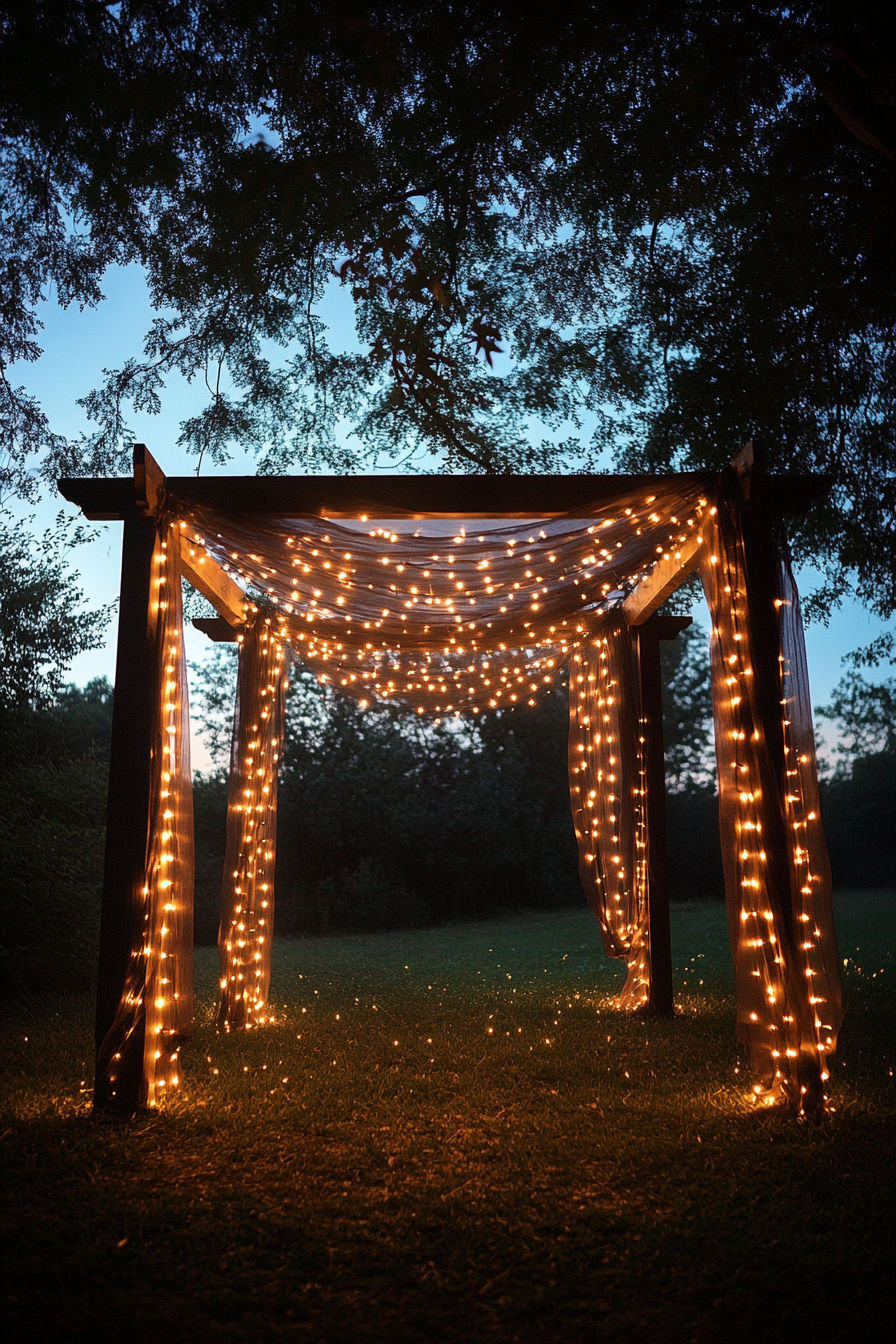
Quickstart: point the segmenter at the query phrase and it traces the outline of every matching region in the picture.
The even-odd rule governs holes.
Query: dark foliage
[[[667,794],[667,820],[670,896],[673,901],[686,902],[724,901],[725,895],[719,832],[718,799],[714,785],[686,781],[683,787]]]
[[[697,625],[691,625],[672,640],[662,641],[660,645],[666,772],[668,788],[676,791],[698,784],[708,785],[712,793],[715,768],[712,738],[712,699],[707,631]]]
[[[483,716],[476,728],[409,723],[387,712],[361,711],[352,700],[329,697],[302,675],[294,687],[280,796],[276,935],[299,936],[405,928],[483,918],[521,909],[555,909],[582,904],[568,796],[565,691],[561,684],[537,710],[517,709]],[[3,911],[2,960],[4,994],[16,996],[90,989],[95,971],[112,699],[109,684],[97,680],[83,690],[67,687],[51,706],[5,711],[0,719],[0,879]],[[665,648],[670,750],[668,816],[671,895],[677,902],[720,900],[724,897],[715,791],[703,756],[698,779],[676,767],[675,741],[706,742],[705,702],[698,676],[703,641],[698,637]],[[896,813],[896,754],[888,749],[861,756],[822,786],[822,803],[836,886],[843,888],[891,885],[896,863],[892,818]],[[226,779],[221,771],[198,777],[194,786],[196,838],[196,941],[214,944],[218,927],[226,808]],[[228,701],[224,660],[210,687],[209,703],[221,707]]]
[[[840,739],[837,749],[837,774],[847,772],[860,757],[872,756],[880,752],[896,755],[896,678],[891,677],[872,684],[856,669],[847,672],[833,689],[831,703],[816,707],[816,712],[822,719],[839,725]],[[888,660],[893,663],[892,648]]]
[[[195,850],[194,937],[199,945],[208,945],[216,943],[221,915],[221,892],[223,869],[227,798],[227,783],[225,773],[219,771],[205,775],[200,773],[194,778],[193,799],[194,808]]]
[[[822,784],[822,810],[835,882],[844,887],[892,887],[896,867],[896,751],[883,751],[856,759],[850,775],[836,775]]]
[[[277,929],[293,934],[389,928],[490,916],[510,908],[552,908],[579,900],[574,841],[565,791],[565,705],[559,695],[537,713],[494,715],[482,725],[480,742],[462,728],[405,725],[388,714],[370,714],[344,698],[330,703],[325,727],[313,744],[290,735],[282,781],[279,825]]]
[[[78,586],[78,576],[69,571],[69,552],[90,537],[89,532],[61,514],[40,539],[29,534],[28,529],[0,508],[0,706],[10,712],[53,702],[55,696],[62,691],[65,670],[78,653],[99,647],[112,610],[108,608],[85,612],[81,608],[84,596]]]
[[[147,0],[16,0],[2,28],[5,72],[0,396],[6,456],[1,479],[24,493],[61,472],[105,472],[125,466],[130,408],[157,411],[168,375],[179,373],[209,388],[208,405],[182,427],[181,443],[200,460],[225,461],[236,442],[257,452],[260,470],[356,470],[372,463],[438,460],[454,471],[560,471],[607,461],[639,469],[721,466],[755,430],[767,435],[772,470],[829,471],[836,481],[831,499],[793,527],[796,551],[829,574],[815,607],[825,610],[852,586],[882,615],[893,610],[896,179],[893,12],[877,0],[809,0],[787,5],[694,0],[529,7],[352,0],[189,0],[162,7]],[[157,314],[144,343],[83,400],[97,431],[78,444],[62,441],[10,369],[39,355],[37,304],[51,285],[64,303],[97,304],[106,267],[133,260],[144,266]],[[358,349],[331,350],[319,306],[329,283],[344,287],[355,306]]]
[[[4,995],[42,994],[91,989],[95,981],[112,703],[111,686],[101,679],[82,689],[67,687],[51,707],[0,711],[0,891],[2,895],[2,985]]]

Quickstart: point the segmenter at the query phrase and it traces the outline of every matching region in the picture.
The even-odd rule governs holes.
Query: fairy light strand
[[[96,1092],[112,1110],[120,1106],[118,1087],[120,1076],[138,1066],[141,1078],[139,1109],[154,1109],[163,1095],[180,1084],[180,1048],[192,1032],[193,1008],[192,962],[193,826],[186,667],[183,643],[179,549],[176,532],[167,519],[159,522],[152,562],[148,635],[155,666],[157,708],[150,765],[150,789],[145,877],[135,900],[134,938],[122,999],[115,1020],[98,1053]]]
[[[183,513],[182,526],[192,546],[206,551],[250,597],[262,598],[274,615],[276,632],[322,683],[365,703],[376,700],[403,704],[419,713],[452,717],[508,705],[535,704],[551,690],[558,668],[590,625],[648,576],[658,558],[674,558],[696,531],[705,500],[703,484],[682,476],[664,488],[662,498],[648,489],[633,491],[578,515],[526,521],[478,532],[471,521],[448,536],[421,523],[368,526],[360,530],[321,518],[240,520],[198,507]]]
[[[222,920],[219,941],[221,968],[218,1028],[224,1032],[263,1025],[271,1019],[268,1005],[274,908],[274,880],[278,767],[282,749],[287,663],[283,645],[275,635],[271,618],[259,613],[240,638],[238,694],[228,794],[227,837],[222,897]]]
[[[600,506],[592,516],[532,521],[483,532],[460,527],[450,536],[397,524],[358,530],[323,520],[238,520],[198,508],[181,517],[178,528],[229,572],[247,595],[253,630],[268,668],[235,757],[237,855],[229,864],[233,899],[222,929],[222,1015],[223,1029],[262,1023],[267,1015],[277,758],[283,730],[274,731],[274,701],[282,702],[283,645],[288,643],[322,682],[359,699],[391,701],[430,715],[458,715],[518,703],[536,704],[569,658],[571,788],[582,859],[609,952],[625,957],[629,972],[622,1001],[635,1008],[648,998],[646,770],[643,724],[620,676],[621,650],[631,644],[616,609],[659,559],[674,559],[689,538],[702,534],[700,565],[713,623],[713,683],[729,905],[737,914],[738,1021],[760,1075],[757,1099],[806,1109],[827,1075],[825,1057],[835,1048],[840,1009],[829,878],[818,812],[817,783],[796,592],[785,564],[779,598],[781,718],[790,891],[776,894],[765,847],[771,798],[761,724],[753,706],[752,653],[741,540],[693,482],[682,478],[653,493],[636,491]],[[116,1029],[121,1049],[101,1056],[113,1091],[118,1062],[143,1034],[146,1104],[177,1084],[179,1045],[189,1030],[184,943],[192,868],[186,699],[177,559],[160,525],[151,616],[162,671],[143,920]]]
[[[787,874],[773,866],[771,833],[780,798],[770,763],[771,752],[757,703],[744,553],[738,525],[726,507],[712,509],[705,525],[707,545],[700,566],[713,620],[711,651],[722,839],[730,901],[738,915],[733,945],[737,982],[738,1035],[748,1046],[760,1081],[753,1090],[759,1104],[784,1106],[798,1113],[823,1104],[827,1056],[835,1050],[841,1013],[829,869],[819,815],[817,773],[808,704],[804,646],[795,588],[786,558],[779,567],[779,584],[785,596],[777,598],[781,719],[779,732],[784,764],[783,789]],[[802,684],[793,694],[794,665]]]
[[[650,995],[650,972],[647,885],[648,870],[646,745],[637,710],[630,631],[620,614],[605,620],[594,636],[583,641],[569,659],[569,769],[571,801],[583,885],[601,929],[607,955],[625,959],[628,974],[617,1005],[635,1010],[645,1005]]]

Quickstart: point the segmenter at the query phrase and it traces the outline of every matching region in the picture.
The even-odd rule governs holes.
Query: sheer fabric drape
[[[506,705],[534,703],[553,685],[558,668],[599,614],[618,599],[619,591],[647,576],[658,558],[673,555],[695,535],[707,485],[705,473],[649,483],[569,515],[519,521],[393,519],[387,524],[350,526],[332,519],[229,516],[207,507],[193,507],[183,513],[186,534],[250,593],[259,593],[276,619],[275,630],[322,683],[365,702],[380,699],[403,704],[421,713],[458,715]]]
[[[193,1030],[193,974],[192,967],[194,846],[187,673],[184,651],[178,531],[167,517],[158,522],[152,562],[152,581],[147,633],[153,676],[150,784],[144,881],[131,899],[132,949],[120,1005],[114,1021],[98,1051],[96,1088],[114,1107],[117,1077],[125,1072],[142,1076],[140,1107],[154,1107],[163,1092],[179,1083],[179,1050]]]
[[[578,846],[580,876],[587,899],[598,921],[607,956],[626,959],[627,977],[618,1001],[621,1007],[636,1008],[645,1005],[651,988],[648,911],[648,852],[646,774],[640,720],[638,687],[631,632],[621,612],[605,619],[592,636],[577,647],[569,662],[569,770],[571,803]]]
[[[240,646],[238,680],[228,787],[227,833],[222,893],[222,917],[219,938],[221,969],[218,1029],[226,1031],[259,1025],[267,1020],[273,931],[278,766],[282,749],[288,665],[282,644],[272,633],[270,620],[261,616],[244,632]]]
[[[236,519],[199,507],[184,513],[189,532],[265,610],[241,654],[240,699],[230,788],[219,1024],[228,1029],[260,1020],[266,1008],[269,969],[277,755],[283,729],[255,712],[263,686],[274,687],[272,652],[285,640],[322,681],[357,697],[401,702],[421,713],[453,714],[518,702],[535,703],[570,655],[570,782],[583,882],[609,954],[625,959],[628,973],[620,1002],[636,1008],[649,998],[648,848],[645,748],[632,639],[619,609],[620,596],[699,534],[700,571],[711,613],[714,715],[720,778],[720,822],[738,999],[738,1028],[760,1077],[759,1095],[798,1108],[821,1104],[826,1054],[834,1050],[841,1011],[829,876],[819,804],[799,606],[781,527],[746,547],[743,529],[756,512],[713,492],[704,476],[655,482],[572,516],[430,535],[410,521],[363,530],[323,519]]]
[[[799,603],[782,528],[771,523],[755,535],[749,555],[745,546],[742,508],[720,497],[717,506],[704,520],[701,574],[712,618],[711,660],[722,845],[731,943],[736,972],[738,1037],[746,1044],[760,1081],[754,1090],[763,1100],[800,1110],[821,1105],[827,1072],[825,1058],[835,1050],[842,1010],[829,864],[821,820],[805,651]]]
[[[823,1105],[826,1057],[835,1050],[842,1010],[829,864],[821,820],[805,649],[798,598],[781,523],[754,509],[750,547],[744,543],[744,507],[720,494],[701,519],[700,571],[712,619],[711,657],[721,836],[730,934],[736,974],[738,1037],[747,1045],[759,1082],[754,1090],[762,1100],[798,1111]],[[649,847],[645,759],[637,673],[630,632],[620,612],[604,618],[570,656],[570,792],[583,888],[600,925],[607,955],[624,958],[629,972],[619,1002],[622,1007],[643,1007],[650,994],[650,961],[647,886]]]

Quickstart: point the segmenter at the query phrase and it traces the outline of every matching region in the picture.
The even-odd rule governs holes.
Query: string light
[[[248,623],[242,633],[240,705],[228,807],[228,872],[223,923],[220,1026],[225,1030],[267,1022],[273,899],[274,833],[287,643],[322,682],[367,703],[375,698],[444,717],[539,701],[570,660],[570,783],[583,875],[609,953],[626,959],[628,974],[620,1003],[635,1008],[647,1002],[650,989],[646,729],[638,715],[629,633],[618,607],[660,559],[680,558],[686,540],[701,538],[701,570],[712,617],[714,699],[723,822],[727,815],[735,886],[739,1024],[762,1078],[755,1091],[762,1104],[783,1102],[797,1111],[816,1104],[840,1020],[836,957],[796,596],[785,564],[778,611],[784,825],[791,886],[779,893],[769,854],[777,803],[761,716],[755,707],[751,633],[740,535],[692,480],[678,478],[656,495],[636,491],[587,518],[555,518],[473,534],[460,525],[451,538],[382,525],[362,532],[318,519],[242,521],[197,508],[181,517],[179,528],[238,582],[247,596]],[[168,546],[169,523],[160,522],[151,582],[150,626],[159,661],[157,734],[153,750],[149,842],[138,932],[119,1013],[100,1054],[102,1087],[114,1102],[117,1075],[140,1048],[146,1105],[179,1083],[178,1050],[190,1027],[189,916],[192,862],[186,691],[180,608],[179,546]]]
[[[384,525],[360,531],[322,519],[242,521],[199,506],[183,516],[190,540],[223,566],[249,594],[260,594],[273,611],[276,630],[321,682],[357,698],[397,702],[419,712],[454,717],[488,708],[537,703],[553,687],[556,670],[589,627],[649,575],[658,555],[674,554],[698,529],[704,485],[682,476],[670,484],[662,499],[639,490],[614,501],[602,516],[570,516],[513,524],[475,535],[459,524],[454,537],[425,535],[425,524],[410,532]]]
[[[245,630],[240,640],[237,712],[228,796],[228,814],[221,930],[219,940],[221,967],[218,1029],[226,1031],[263,1025],[272,1019],[268,1006],[274,906],[274,878],[278,765],[281,753],[287,668],[283,645],[273,632],[273,619],[256,612],[254,623]]]
[[[179,1052],[192,1027],[192,888],[193,884],[192,787],[189,752],[187,689],[182,624],[179,549],[170,520],[161,520],[153,553],[148,635],[155,666],[158,709],[151,753],[147,851],[143,884],[135,897],[135,944],[131,952],[122,999],[111,1028],[98,1053],[95,1099],[115,1110],[123,1105],[118,1086],[123,1073],[140,1075],[139,1107],[153,1109],[164,1094],[179,1086]]]
[[[819,816],[818,791],[803,644],[795,588],[786,559],[777,567],[784,596],[774,599],[779,639],[778,669],[781,711],[779,744],[768,742],[756,697],[746,572],[739,530],[731,518],[714,511],[706,526],[711,552],[701,570],[712,615],[712,660],[723,846],[730,846],[740,906],[734,950],[738,984],[739,1035],[747,1043],[761,1080],[752,1090],[760,1106],[783,1106],[797,1113],[825,1104],[826,1056],[834,1051],[841,1012],[829,874]],[[769,848],[780,802],[768,762],[777,745],[784,763],[783,816],[787,871],[770,868]]]
[[[617,1006],[636,1010],[646,1005],[650,991],[650,966],[647,888],[648,864],[646,749],[643,721],[637,721],[631,637],[623,616],[618,615],[602,623],[600,633],[582,642],[570,659],[569,695],[570,701],[569,770],[572,809],[584,889],[599,923],[608,956],[625,958],[628,973]]]

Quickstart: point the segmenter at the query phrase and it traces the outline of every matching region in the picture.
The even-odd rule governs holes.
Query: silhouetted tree
[[[128,444],[127,407],[154,410],[170,372],[208,381],[209,405],[183,426],[182,443],[201,460],[224,461],[236,441],[256,451],[261,470],[337,469],[435,454],[452,471],[554,471],[615,461],[629,468],[719,467],[756,427],[767,435],[772,469],[833,473],[833,496],[792,527],[797,554],[828,572],[814,607],[824,610],[853,584],[867,605],[886,615],[894,607],[894,483],[896,135],[892,90],[896,18],[876,0],[804,0],[800,3],[570,3],[558,8],[347,0],[98,4],[91,0],[15,0],[2,27],[5,75],[3,407],[8,480],[27,491],[36,459],[44,474],[119,469]],[[97,432],[77,444],[62,441],[7,369],[37,355],[36,303],[52,284],[63,303],[97,303],[106,266],[140,261],[158,312],[145,343],[84,400]],[[333,351],[317,309],[329,283],[340,283],[354,300],[360,351]]]
[[[2,917],[0,948],[4,995],[60,993],[92,989],[95,981],[112,703],[111,686],[100,678],[83,689],[64,687],[50,704],[0,709],[0,882]]]

